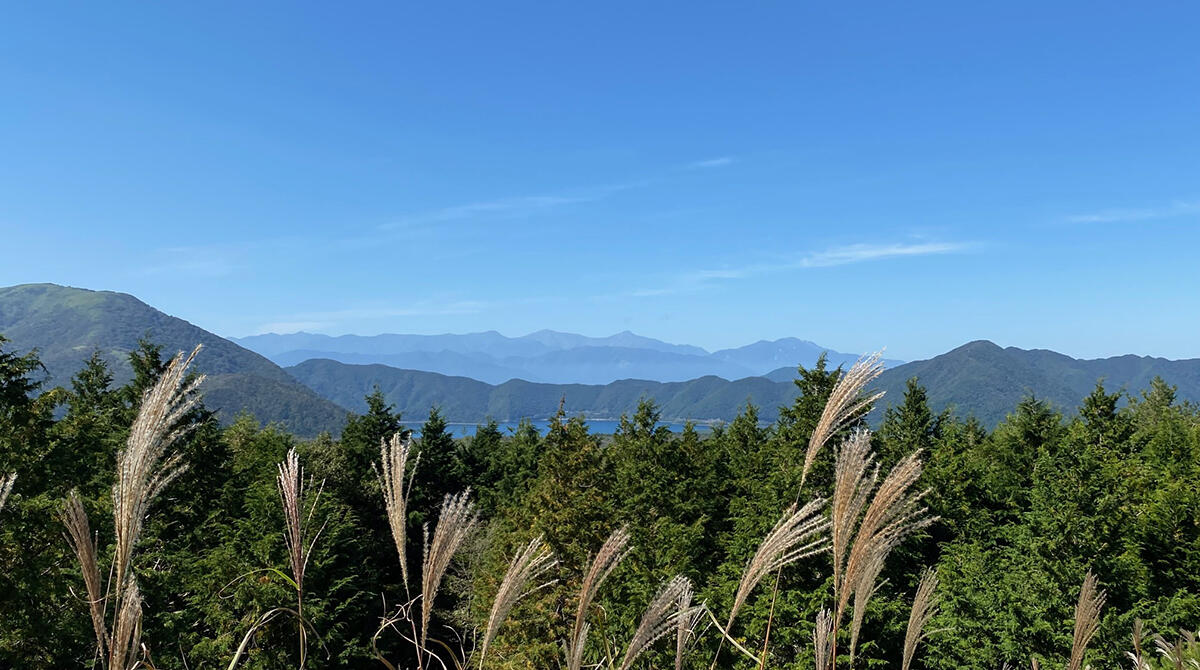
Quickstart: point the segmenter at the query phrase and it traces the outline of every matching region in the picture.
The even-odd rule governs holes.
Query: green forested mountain
[[[542,384],[515,380],[494,386],[471,379],[377,365],[352,365],[330,360],[312,360],[286,369],[304,384],[341,406],[363,410],[363,397],[378,385],[389,402],[409,416],[423,416],[432,406],[440,407],[449,420],[471,422],[492,418],[501,421],[548,418],[562,397],[568,410],[594,418],[611,418],[633,410],[641,398],[654,398],[666,420],[731,421],[748,401],[758,406],[764,422],[776,419],[779,407],[790,404],[797,394],[795,368],[781,368],[767,377],[754,377],[731,381],[711,376],[684,382],[667,383],[639,380],[623,380],[604,385]],[[975,341],[929,360],[904,364],[883,372],[874,387],[888,392],[874,418],[878,421],[884,409],[902,398],[907,380],[914,377],[929,389],[929,404],[938,412],[951,407],[961,418],[974,417],[987,426],[994,426],[1024,397],[1032,395],[1071,415],[1099,380],[1115,391],[1146,389],[1157,375],[1177,387],[1180,400],[1200,400],[1200,360],[1173,361],[1157,358],[1130,356],[1083,361],[1049,351],[1002,348],[988,341]]]
[[[466,376],[451,376],[379,365],[356,365],[327,360],[310,360],[284,370],[258,354],[182,320],[163,313],[126,294],[39,284],[0,288],[0,332],[17,352],[36,348],[53,384],[64,383],[97,350],[111,366],[117,384],[131,378],[127,356],[144,336],[170,353],[202,342],[205,346],[196,368],[210,375],[205,387],[207,402],[226,422],[239,411],[248,410],[261,421],[278,421],[301,436],[340,429],[347,408],[364,409],[363,398],[378,384],[389,401],[407,416],[421,416],[437,405],[451,421],[511,420],[549,417],[564,397],[567,409],[594,418],[613,418],[636,407],[639,398],[654,398],[666,420],[731,421],[748,401],[758,406],[763,421],[775,420],[779,409],[796,397],[795,366],[782,367],[765,376],[731,380],[710,376],[670,383],[627,379],[601,385],[535,383],[516,379],[493,386]],[[1200,401],[1200,359],[1174,361],[1133,355],[1083,361],[1050,351],[1000,347],[988,341],[975,341],[929,360],[908,363],[886,370],[875,386],[889,392],[876,415],[901,397],[907,380],[916,377],[929,391],[929,402],[936,412],[950,407],[962,417],[973,416],[986,426],[995,426],[1024,396],[1033,395],[1070,414],[1100,379],[1111,389],[1134,391],[1145,388],[1156,375],[1177,387],[1180,400]]]
[[[623,380],[604,385],[534,383],[518,380],[492,385],[464,377],[453,377],[428,372],[398,369],[382,365],[353,365],[323,359],[308,361],[286,369],[300,381],[330,400],[359,412],[365,409],[363,397],[378,385],[387,400],[406,416],[423,416],[436,405],[449,421],[480,421],[489,417],[499,421],[548,418],[553,414],[562,398],[569,413],[582,413],[591,418],[614,418],[635,408],[641,398],[652,398],[659,404],[664,418],[672,420],[732,420],[748,401],[761,406],[764,417],[773,418],[779,405],[788,403],[795,394],[795,385],[776,383],[757,376],[731,382],[711,375],[685,382],[659,382],[640,380]]]
[[[1023,397],[1031,395],[1069,414],[1073,413],[1085,396],[1102,380],[1108,389],[1136,393],[1148,387],[1156,376],[1175,386],[1180,400],[1200,401],[1200,359],[1176,360],[1130,355],[1102,359],[1082,360],[1045,350],[1025,350],[1013,347],[1002,348],[988,340],[971,342],[932,359],[907,363],[886,371],[875,386],[888,392],[884,407],[899,401],[908,379],[915,377],[928,389],[930,405],[938,411],[952,406],[961,417],[973,416],[989,427],[1000,421]]]
[[[244,409],[263,422],[278,421],[300,435],[313,435],[322,430],[338,431],[345,418],[345,411],[302,385],[269,360],[183,320],[161,312],[130,295],[107,291],[95,291],[49,284],[30,284],[0,288],[0,335],[10,340],[8,347],[19,352],[35,349],[49,376],[48,384],[65,384],[92,353],[99,352],[111,368],[116,383],[123,383],[133,376],[127,357],[142,338],[162,347],[166,355],[202,344],[204,348],[196,363],[196,369],[210,376],[205,384],[206,402],[225,422]]]

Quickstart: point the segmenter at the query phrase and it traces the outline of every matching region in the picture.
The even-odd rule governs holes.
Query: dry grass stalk
[[[686,591],[680,593],[678,605],[679,612],[690,612],[690,614],[682,615],[677,618],[676,635],[675,670],[682,670],[685,656],[690,638],[694,635],[696,626],[703,615],[706,607],[703,603],[698,606],[692,607],[693,590],[689,587]]]
[[[1133,670],[1149,670],[1151,666],[1144,656],[1143,650],[1145,639],[1144,624],[1143,620],[1139,618],[1135,618],[1132,627],[1132,639],[1133,651],[1125,653],[1133,663]]]
[[[823,498],[816,498],[797,510],[796,505],[791,505],[764,539],[743,572],[725,628],[727,632],[731,630],[732,623],[751,592],[760,582],[765,575],[797,560],[814,555],[829,548],[823,534],[830,524],[820,512],[826,502]]]
[[[878,488],[859,525],[843,571],[842,590],[837,597],[837,608],[834,616],[835,626],[840,621],[852,595],[859,587],[873,581],[864,578],[880,563],[884,562],[891,551],[910,533],[933,522],[934,518],[925,516],[928,510],[919,504],[928,491],[916,492],[910,490],[923,472],[919,451],[902,459],[884,479]]]
[[[1197,633],[1182,629],[1181,636],[1173,644],[1168,642],[1160,635],[1155,635],[1153,639],[1155,646],[1159,652],[1175,670],[1200,670],[1200,649],[1197,645]],[[1146,667],[1150,667],[1147,662]]]
[[[127,586],[117,611],[111,647],[110,669],[123,668],[139,665],[133,660],[140,646],[142,601],[136,580],[127,581]]]
[[[101,657],[105,659],[110,645],[105,617],[105,605],[97,557],[96,543],[91,531],[89,521],[77,492],[73,489],[68,495],[66,506],[62,514],[62,520],[68,531],[68,540],[75,554],[81,569],[86,587],[89,610],[99,651]]]
[[[877,481],[878,475],[878,466],[872,467],[874,458],[870,450],[871,433],[865,429],[855,432],[837,451],[835,462],[835,479],[833,495],[831,499],[831,549],[833,568],[835,599],[842,590],[842,582],[845,559],[856,524]]]
[[[385,440],[381,441],[381,466],[378,475],[384,499],[385,509],[401,567],[406,594],[409,589],[409,579],[407,559],[407,505],[420,455],[414,460],[411,468],[408,467],[408,460],[411,454],[412,444],[409,432],[394,434],[389,441]]]
[[[576,638],[572,637],[572,641],[566,648],[566,654],[567,668],[571,670],[578,670],[582,668],[583,660],[583,656],[585,645],[581,642],[577,644],[573,643]],[[590,624],[585,622],[579,631],[578,636],[579,640],[585,641],[590,630]]]
[[[156,384],[144,394],[139,412],[132,425],[126,447],[117,454],[117,481],[113,488],[114,520],[116,545],[114,555],[115,592],[124,595],[134,547],[140,535],[150,502],[183,470],[180,454],[166,456],[166,448],[195,427],[191,425],[179,426],[180,421],[200,400],[193,392],[204,379],[200,375],[186,384],[184,380],[188,368],[201,349],[198,345],[188,356],[176,355],[168,364]]]
[[[553,584],[556,580],[547,581],[532,587],[529,586],[556,565],[552,552],[544,547],[543,538],[539,536],[531,541],[513,557],[497,592],[488,620],[480,650],[479,661],[481,669],[489,646],[512,608],[520,599],[532,592]]]
[[[932,632],[926,630],[929,622],[937,613],[938,607],[936,593],[938,582],[936,571],[927,568],[922,575],[915,595],[906,632],[901,670],[908,670],[918,645],[922,641]]]
[[[303,470],[295,449],[291,448],[283,461],[278,464],[277,486],[284,516],[284,537],[297,600],[296,614],[298,619],[300,667],[304,666],[306,659],[306,645],[307,633],[303,616],[303,588],[308,563],[316,543],[323,530],[324,524],[313,533],[311,524],[323,487],[319,487],[308,503],[308,512],[304,511],[307,496]]]
[[[320,488],[309,505],[307,515],[304,511],[306,494],[303,478],[304,473],[297,452],[292,447],[282,462],[278,464],[277,486],[284,516],[284,537],[289,559],[289,564],[298,594],[298,598],[302,597],[303,586],[307,565],[313,549],[323,527],[314,533],[310,532],[311,520],[321,492]]]
[[[817,615],[813,635],[815,669],[820,670],[826,670],[832,666],[833,637],[834,633],[832,612],[823,608]]]
[[[589,627],[586,623],[586,615],[602,584],[628,553],[627,547],[630,537],[628,530],[624,527],[616,530],[608,537],[592,561],[580,589],[579,601],[571,636],[568,641],[566,652],[568,670],[580,670]]]
[[[692,591],[691,581],[683,576],[676,576],[666,583],[651,602],[644,614],[629,645],[620,669],[625,670],[631,667],[638,657],[659,639],[677,629],[681,619],[693,619],[694,610],[690,608],[681,608],[679,604],[685,600],[690,603]]]
[[[840,378],[833,389],[809,441],[804,460],[801,483],[802,487],[819,451],[835,433],[860,415],[883,395],[883,391],[864,396],[863,391],[867,385],[881,374],[884,368],[881,358],[882,352],[877,352],[862,357]]]
[[[867,607],[871,598],[876,594],[880,585],[876,582],[884,566],[886,556],[876,555],[859,577],[858,582],[853,587],[854,594],[851,627],[851,638],[849,652],[849,665],[853,667],[858,642]]]
[[[453,557],[478,524],[479,515],[469,498],[470,488],[456,495],[446,495],[436,529],[431,539],[426,524],[422,576],[422,592],[421,631],[419,651],[427,653],[428,629],[435,599],[446,571]]]
[[[1073,640],[1068,670],[1082,670],[1086,648],[1099,628],[1100,615],[1106,599],[1105,591],[1098,590],[1098,578],[1089,570],[1081,587],[1079,597],[1075,611],[1075,620]]]
[[[13,487],[17,477],[16,473],[11,473],[0,480],[0,510],[2,510]]]
[[[97,542],[93,539],[85,512],[76,492],[70,493],[62,517],[68,532],[68,539],[80,564],[88,594],[88,602],[102,666],[112,670],[124,670],[139,663],[142,601],[132,569],[132,558],[151,502],[183,469],[180,455],[167,456],[166,451],[177,440],[196,426],[179,424],[200,399],[193,393],[203,380],[203,375],[185,382],[186,371],[202,347],[198,346],[188,356],[179,353],[169,361],[156,383],[145,392],[125,446],[118,452],[116,480],[112,490],[114,523],[114,549],[108,585],[102,590],[97,555]],[[107,621],[108,594],[112,594],[113,621],[110,628]]]

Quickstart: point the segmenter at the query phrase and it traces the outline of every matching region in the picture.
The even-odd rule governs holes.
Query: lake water
[[[612,434],[618,431],[619,421],[598,421],[586,421],[591,434]],[[464,437],[473,435],[478,427],[476,423],[447,423],[447,430],[456,438]],[[499,428],[503,434],[508,435],[516,431],[519,422],[496,422]],[[536,420],[531,422],[543,436],[549,431],[550,420]],[[659,422],[658,426],[665,426],[674,432],[682,432],[685,424],[672,422]],[[423,422],[402,422],[405,427],[414,430],[414,436],[419,436]],[[711,426],[704,424],[695,424],[696,431],[702,433],[711,431]]]

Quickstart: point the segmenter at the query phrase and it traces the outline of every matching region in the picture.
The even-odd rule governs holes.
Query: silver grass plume
[[[307,633],[303,616],[303,589],[307,565],[318,538],[324,529],[324,524],[313,533],[311,524],[323,487],[319,487],[309,503],[307,513],[303,512],[307,496],[303,470],[295,449],[290,448],[283,462],[278,464],[277,485],[285,522],[284,538],[296,591],[299,639],[300,668],[305,666]]]
[[[1149,670],[1151,666],[1145,658],[1143,650],[1145,640],[1144,623],[1141,618],[1135,618],[1132,625],[1132,639],[1133,651],[1126,652],[1126,656],[1132,661],[1133,665],[1132,670]]]
[[[111,647],[110,669],[114,669],[130,667],[135,668],[139,665],[133,658],[140,645],[142,610],[142,599],[136,581],[131,579],[127,583],[126,589],[116,613],[116,620]]]
[[[816,670],[826,670],[832,666],[831,661],[832,647],[834,631],[834,625],[832,613],[827,609],[822,609],[817,615],[813,634],[814,648],[814,658]]]
[[[132,425],[126,445],[117,455],[117,480],[113,488],[115,540],[114,567],[116,593],[130,592],[126,583],[134,548],[139,538],[150,503],[184,468],[179,454],[166,456],[166,448],[195,427],[191,425],[178,426],[180,421],[200,400],[193,392],[204,379],[202,375],[185,384],[184,379],[187,370],[203,346],[199,344],[187,357],[179,353],[169,362],[158,381],[143,396],[140,409]]]
[[[318,488],[310,502],[304,479],[304,472],[295,449],[291,447],[283,461],[278,464],[277,485],[285,522],[284,538],[288,553],[289,563],[298,593],[299,598],[302,594],[307,565],[316,542],[324,527],[318,528],[314,533],[311,529],[311,521],[323,488]],[[304,510],[307,501],[309,510]]]
[[[68,540],[77,558],[85,583],[89,612],[91,618],[100,656],[105,659],[110,644],[105,617],[105,605],[97,559],[97,548],[83,504],[76,490],[71,490],[68,495],[66,506],[62,514],[62,520],[68,531]]]
[[[881,374],[884,368],[881,358],[882,352],[877,352],[862,357],[838,380],[833,389],[809,441],[803,465],[801,483],[802,487],[819,451],[836,432],[859,415],[864,410],[884,395],[882,391],[864,396],[863,391],[867,385]]]
[[[198,345],[188,356],[180,352],[168,362],[156,383],[144,393],[125,446],[117,452],[116,481],[112,490],[114,525],[114,549],[105,596],[101,595],[100,572],[97,560],[97,544],[92,535],[86,513],[76,492],[69,493],[62,519],[68,531],[68,539],[79,562],[88,592],[89,609],[102,665],[110,670],[123,670],[138,663],[135,658],[140,648],[142,601],[131,566],[134,549],[138,542],[151,501],[184,469],[180,454],[166,455],[167,448],[196,426],[180,424],[184,417],[200,401],[194,392],[205,377],[201,375],[185,382],[186,371],[202,348]],[[113,601],[113,618],[111,637],[106,621],[108,596],[111,592]]]
[[[389,441],[381,439],[381,469],[377,472],[383,495],[386,513],[401,567],[404,586],[407,594],[409,587],[409,579],[407,557],[407,505],[420,455],[414,460],[411,468],[407,467],[412,448],[409,432],[394,434]]]
[[[780,519],[764,539],[743,572],[725,628],[728,633],[736,616],[751,592],[759,583],[765,575],[797,560],[825,551],[828,545],[823,535],[830,522],[819,513],[825,503],[824,498],[816,498],[798,509],[796,505],[789,506]]]
[[[426,524],[422,576],[422,600],[420,649],[425,652],[428,636],[428,629],[434,602],[444,576],[452,559],[479,522],[479,515],[469,498],[470,488],[458,494],[445,496],[436,529],[431,539]]]
[[[917,646],[932,632],[926,630],[929,622],[937,613],[938,608],[936,591],[938,586],[938,579],[935,570],[927,568],[922,574],[914,599],[906,632],[901,670],[908,670],[915,653]]]
[[[592,561],[580,589],[579,601],[572,631],[566,650],[568,670],[580,670],[589,626],[586,623],[586,614],[604,581],[628,553],[627,547],[630,537],[628,529],[623,527],[614,531],[606,540]]]
[[[880,586],[877,580],[885,564],[886,555],[876,554],[871,559],[853,587],[854,594],[849,655],[850,667],[853,667],[858,642],[867,607],[871,598],[876,594]]]
[[[692,607],[692,601],[694,594],[693,590],[690,586],[679,594],[678,610],[682,613],[677,619],[676,633],[675,670],[682,670],[685,656],[690,638],[694,635],[695,629],[707,606],[702,603],[697,606]]]
[[[1073,641],[1068,670],[1082,670],[1085,651],[1092,638],[1099,628],[1100,614],[1106,600],[1106,595],[1104,591],[1098,590],[1098,579],[1089,569],[1080,590],[1079,597],[1075,611],[1075,619]]]
[[[870,450],[871,433],[867,430],[858,430],[837,451],[835,461],[835,478],[833,495],[830,502],[831,544],[835,597],[841,593],[846,554],[849,548],[855,526],[877,482],[879,467],[873,464],[874,457]]]
[[[680,575],[673,578],[663,586],[647,608],[629,644],[620,670],[626,670],[631,667],[638,657],[643,653],[655,642],[677,628],[680,619],[685,618],[690,619],[694,612],[691,608],[681,609],[679,604],[686,598],[690,602],[692,590],[691,581]]]
[[[530,593],[553,584],[557,580],[553,580],[530,586],[556,565],[552,552],[544,547],[542,535],[532,540],[513,557],[497,592],[488,620],[479,655],[479,662],[481,670],[488,649],[513,606],[522,598]]]
[[[1155,635],[1153,639],[1155,646],[1159,652],[1171,665],[1176,670],[1200,670],[1200,650],[1197,646],[1197,633],[1185,629],[1180,631],[1182,636],[1173,644],[1169,643],[1160,635]]]
[[[848,555],[843,575],[843,589],[839,595],[835,612],[835,628],[847,606],[851,595],[869,580],[864,579],[877,563],[883,562],[893,549],[910,533],[933,522],[935,518],[926,516],[927,509],[919,504],[928,491],[914,492],[910,490],[923,472],[919,451],[900,460],[879,486],[860,523]]]

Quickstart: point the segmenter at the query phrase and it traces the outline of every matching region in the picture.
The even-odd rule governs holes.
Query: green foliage
[[[884,468],[917,449],[926,455],[921,485],[938,522],[895,549],[867,613],[856,668],[897,668],[912,591],[924,565],[935,566],[941,581],[937,630],[918,651],[916,668],[1026,667],[1034,656],[1046,667],[1062,667],[1071,643],[1074,601],[1085,572],[1094,570],[1110,598],[1087,661],[1097,668],[1121,664],[1135,617],[1172,642],[1200,618],[1200,414],[1172,387],[1157,379],[1135,398],[1095,387],[1069,419],[1041,399],[1022,398],[995,430],[931,409],[932,392],[909,380],[902,399],[885,411],[872,444]],[[506,435],[491,421],[463,440],[450,437],[442,407],[431,410],[413,450],[420,455],[408,522],[410,571],[419,574],[423,525],[437,526],[442,496],[471,487],[484,515],[484,528],[461,554],[436,602],[435,629],[460,629],[468,652],[514,551],[539,534],[556,554],[555,583],[521,600],[500,630],[484,668],[558,668],[584,570],[607,536],[622,525],[630,530],[629,555],[604,585],[589,615],[588,664],[621,656],[647,604],[665,580],[680,573],[694,580],[698,596],[723,620],[746,562],[787,504],[830,492],[834,448],[825,450],[801,492],[798,473],[809,436],[840,370],[799,369],[795,397],[769,426],[752,403],[713,432],[671,432],[658,425],[665,409],[644,397],[611,437],[592,434],[583,418],[559,410],[544,437],[528,422]],[[144,640],[158,669],[224,668],[259,616],[292,602],[275,477],[278,462],[295,447],[315,490],[323,489],[311,517],[322,530],[306,576],[304,612],[312,627],[309,666],[357,668],[375,664],[372,640],[382,617],[396,612],[406,593],[374,469],[381,441],[401,429],[400,417],[379,389],[367,389],[363,414],[349,417],[337,440],[329,432],[307,441],[243,413],[223,428],[203,406],[186,418],[199,427],[175,447],[190,467],[151,508],[135,567],[145,594]],[[110,537],[113,467],[142,393],[162,373],[162,354],[146,341],[133,348],[126,382],[118,386],[103,354],[89,356],[67,386],[44,389],[37,355],[16,353],[0,341],[0,472],[18,471],[18,484],[0,516],[0,668],[92,667],[94,649],[80,576],[56,518],[68,489],[78,488],[100,539]],[[830,600],[828,555],[819,555],[772,574],[753,592],[730,633],[749,650],[762,650],[771,621],[766,668],[812,668],[813,618]],[[296,665],[296,622],[281,617],[254,631],[241,667],[263,669]],[[407,642],[393,629],[378,637],[379,652],[401,667],[416,667]],[[694,643],[685,668],[709,668],[720,637],[711,628]],[[638,661],[638,668],[673,667],[672,644],[663,642]],[[755,667],[726,645],[717,668]]]

